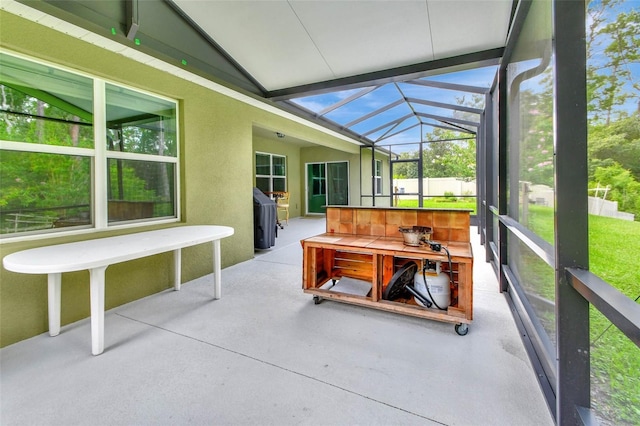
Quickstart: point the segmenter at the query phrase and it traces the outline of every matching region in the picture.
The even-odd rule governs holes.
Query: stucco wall
[[[290,193],[289,212],[290,218],[300,216],[301,212],[302,194],[300,189],[301,183],[300,170],[299,166],[300,162],[300,148],[297,146],[270,140],[254,135],[253,141],[254,147],[254,152],[260,152],[272,154],[282,155],[286,157],[287,188]],[[253,157],[254,171],[255,169],[255,154]],[[255,175],[254,177],[254,186],[255,184]]]
[[[182,224],[218,224],[235,227],[235,235],[222,241],[222,263],[224,267],[253,258],[253,212],[251,195],[253,184],[253,124],[258,123],[306,138],[324,146],[357,152],[357,146],[295,121],[276,115],[137,62],[0,10],[0,47],[25,54],[118,83],[176,99],[180,102],[181,165],[181,200]],[[47,276],[17,274],[1,269],[0,274],[0,347],[47,331]],[[172,254],[161,255],[110,266],[106,273],[106,309],[170,288],[172,284]],[[89,316],[88,272],[62,274],[62,325],[73,322]],[[22,242],[3,241],[0,245],[1,257],[21,249],[153,229],[147,226],[133,229],[104,231],[72,236],[53,236],[49,238]],[[182,280],[187,281],[212,272],[211,247],[207,244],[183,250]],[[298,155],[290,152],[292,160]],[[293,180],[301,178],[292,175]]]

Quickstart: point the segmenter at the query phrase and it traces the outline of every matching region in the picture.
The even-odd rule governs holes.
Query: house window
[[[256,181],[256,187],[265,192],[282,191],[286,191],[286,157],[278,155],[266,153],[256,153],[255,159]]]
[[[109,226],[126,222],[167,219],[176,220],[178,210],[176,193],[178,174],[177,102],[108,83],[102,80],[0,52],[0,234],[3,238],[81,228],[105,229]]]
[[[380,196],[383,192],[382,181],[382,160],[375,160],[374,181],[375,194]]]

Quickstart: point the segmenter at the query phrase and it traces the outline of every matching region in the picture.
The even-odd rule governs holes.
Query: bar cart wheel
[[[455,324],[455,330],[458,335],[463,336],[467,334],[468,334],[469,329],[468,324],[459,323],[461,324]]]

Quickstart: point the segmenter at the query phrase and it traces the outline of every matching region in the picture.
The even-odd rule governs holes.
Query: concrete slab
[[[212,275],[184,284],[180,292],[169,290],[108,311],[105,322],[105,353],[96,357],[90,355],[90,332],[88,319],[66,326],[58,337],[38,336],[0,350],[0,424],[21,424],[306,424],[329,425],[366,424],[535,425],[553,424],[505,300],[481,259],[476,260],[474,275],[482,273],[482,284],[474,288],[474,321],[467,336],[456,335],[453,325],[398,315],[326,300],[317,306],[301,289],[301,249],[298,240],[324,231],[324,219],[293,219],[284,229],[290,233],[275,247],[251,260],[222,270],[223,298],[211,300]]]

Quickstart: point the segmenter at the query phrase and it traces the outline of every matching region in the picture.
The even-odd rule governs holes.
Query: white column
[[[102,353],[104,349],[104,321],[105,299],[105,271],[107,266],[90,269],[90,294],[91,316],[92,355],[98,355]]]
[[[174,251],[174,290],[179,291],[181,287],[181,249],[177,249],[175,250]]]
[[[214,299],[220,299],[221,295],[221,268],[220,245],[220,239],[213,240],[213,261],[214,283]]]
[[[60,332],[61,302],[61,273],[50,273],[48,276],[48,308],[49,332],[50,336],[57,336]]]

